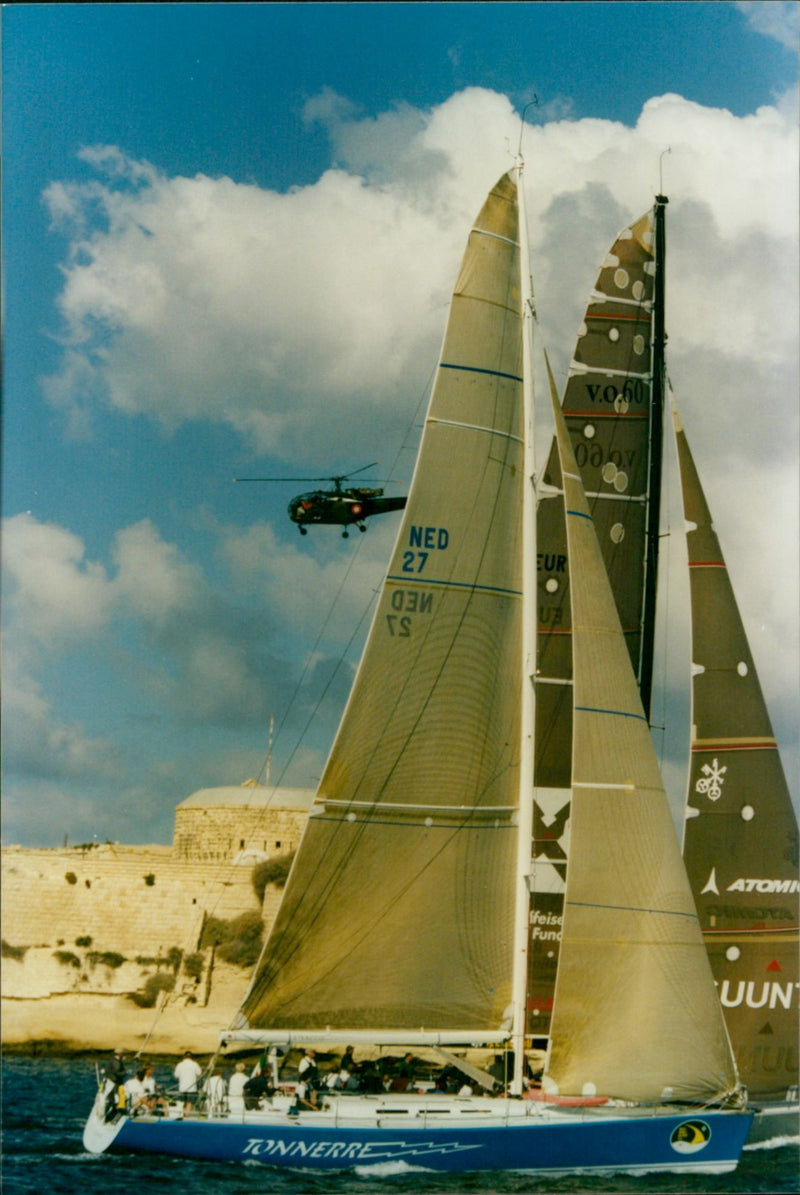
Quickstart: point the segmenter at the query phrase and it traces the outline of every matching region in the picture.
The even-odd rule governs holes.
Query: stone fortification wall
[[[4,1042],[58,1041],[68,1048],[106,1048],[117,1039],[127,1044],[149,1040],[153,1049],[181,1050],[199,1034],[208,1043],[229,1022],[246,990],[250,970],[223,962],[209,948],[197,951],[204,922],[210,915],[225,922],[260,907],[252,885],[253,866],[261,860],[290,855],[297,849],[313,794],[305,790],[268,790],[251,785],[199,791],[176,809],[174,847],[102,845],[88,848],[32,849],[9,846],[2,851],[2,1030]],[[153,1009],[140,1007],[129,995],[146,993],[148,984],[175,976],[157,1037],[151,1041]],[[281,890],[271,883],[266,889],[260,912],[268,933],[281,900]]]
[[[219,863],[245,857],[250,862],[293,853],[297,849],[308,815],[307,809],[284,808],[272,809],[245,806],[237,807],[221,805],[194,806],[182,805],[176,809],[174,829],[174,850],[176,858],[185,862],[206,863]]]
[[[63,990],[134,990],[140,987],[142,966],[136,958],[166,958],[170,951],[196,952],[204,918],[209,914],[226,920],[259,907],[251,884],[251,867],[201,865],[176,861],[169,847],[124,847],[109,844],[87,851],[76,849],[35,850],[7,847],[2,853],[2,895],[4,954],[2,973],[2,995],[35,998]],[[125,964],[110,969],[96,962],[96,956],[109,952],[124,956]]]

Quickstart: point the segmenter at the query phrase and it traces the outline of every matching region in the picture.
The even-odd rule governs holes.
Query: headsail
[[[658,1101],[664,1098],[712,1099],[737,1089],[736,1071],[645,714],[566,426],[552,385],[558,444],[565,494],[574,660],[571,834],[563,929],[546,1079],[564,1094],[601,1093],[632,1100]]]
[[[742,1079],[755,1099],[781,1098],[798,1080],[798,827],[767,709],[716,533],[677,410],[673,411],[688,540],[692,627],[693,717],[684,855]]]
[[[638,678],[653,626],[644,626],[649,489],[657,487],[660,462],[651,460],[653,375],[654,245],[655,218],[652,209],[619,234],[603,264],[588,304],[570,368],[562,409],[573,439],[576,460],[595,524],[631,659]],[[536,777],[530,983],[530,1030],[535,1033],[547,1033],[558,954],[568,842],[572,716],[572,649],[564,503],[558,449],[554,440],[539,491],[538,535],[538,639],[536,705]]]
[[[448,324],[408,502],[367,644],[261,967],[243,1010],[252,1026],[412,1029],[499,1029],[510,1001],[519,767],[521,660],[521,535],[523,440],[519,239],[516,183],[506,174],[491,192],[471,232],[452,300]]]

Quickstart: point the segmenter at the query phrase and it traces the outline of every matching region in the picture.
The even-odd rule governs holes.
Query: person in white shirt
[[[185,1110],[190,1110],[196,1101],[198,1089],[197,1085],[202,1073],[202,1069],[192,1056],[191,1051],[186,1051],[183,1058],[176,1066],[173,1073],[175,1078],[178,1082],[179,1093],[183,1096]]]
[[[220,1115],[225,1108],[226,1084],[220,1069],[216,1068],[213,1073],[206,1081],[204,1089],[208,1102],[208,1115],[213,1116]]]
[[[319,1085],[319,1071],[316,1062],[316,1052],[312,1049],[307,1049],[298,1066],[298,1078],[312,1089]]]
[[[234,1073],[231,1077],[228,1084],[228,1104],[230,1113],[243,1113],[245,1108],[244,1101],[244,1088],[248,1078],[244,1062],[237,1062]]]
[[[147,1109],[147,1092],[143,1082],[144,1076],[144,1070],[139,1070],[134,1076],[125,1082],[124,1086],[126,1105],[130,1114],[134,1115]]]

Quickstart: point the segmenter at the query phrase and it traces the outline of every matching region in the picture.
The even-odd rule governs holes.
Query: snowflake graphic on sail
[[[697,780],[695,791],[708,796],[711,801],[717,801],[722,794],[722,787],[727,769],[726,765],[720,766],[716,757],[711,764],[704,764],[701,770],[705,775]]]

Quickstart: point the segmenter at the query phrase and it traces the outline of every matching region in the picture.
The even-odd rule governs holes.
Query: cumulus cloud
[[[325,125],[337,164],[314,184],[280,194],[224,178],[172,178],[110,146],[83,152],[100,177],[90,183],[55,182],[45,195],[53,222],[69,240],[60,305],[65,346],[62,368],[46,382],[48,396],[85,426],[92,407],[102,401],[128,414],[144,414],[170,429],[192,419],[230,424],[259,449],[321,462],[346,434],[357,446],[403,424],[435,359],[449,291],[466,231],[487,187],[510,163],[520,128],[508,98],[472,87],[425,113],[406,105],[373,118],[361,118],[350,103],[329,90],[306,103],[306,119]],[[797,203],[795,122],[771,107],[743,119],[669,95],[648,101],[634,129],[605,120],[553,120],[527,128],[525,138],[532,247],[541,312],[556,347],[566,357],[593,271],[618,225],[643,209],[659,185],[659,161],[665,149],[665,184],[674,198],[670,236],[687,245],[681,272],[671,271],[672,311],[682,334],[697,336],[697,306],[710,307],[710,276],[728,275],[703,326],[714,347],[741,355],[786,353],[796,307],[791,289]]]
[[[15,649],[7,645],[4,651],[3,686],[4,752],[4,768],[7,773],[23,773],[40,779],[93,781],[110,778],[120,763],[121,748],[108,737],[90,737],[79,723],[60,721],[40,683],[30,675]]]
[[[305,120],[325,127],[335,165],[310,185],[279,193],[226,178],[173,177],[111,145],[84,150],[92,182],[55,181],[45,195],[54,231],[66,244],[60,300],[62,366],[45,382],[48,397],[70,418],[73,434],[90,435],[93,412],[103,404],[173,429],[193,420],[233,427],[249,445],[318,471],[337,444],[364,461],[408,424],[437,356],[448,300],[466,233],[488,187],[511,163],[520,125],[508,97],[470,87],[429,111],[403,105],[366,119],[347,98],[327,90],[306,103]],[[797,525],[797,134],[795,114],[786,100],[742,118],[667,94],[648,101],[634,127],[596,119],[570,120],[567,101],[525,129],[526,187],[540,331],[563,380],[596,271],[617,231],[646,209],[662,181],[669,198],[668,324],[671,376],[745,614],[768,696],[796,693]],[[288,549],[268,524],[218,529],[219,562],[231,584],[214,583],[148,522],[120,530],[104,563],[87,560],[84,544],[67,530],[18,515],[6,531],[5,554],[16,609],[37,644],[66,645],[127,617],[154,655],[119,648],[119,657],[140,692],[197,724],[256,725],[288,701],[319,623],[321,593],[327,603],[340,584],[341,562],[317,544]],[[348,582],[331,636],[339,648],[381,572],[391,531],[368,535]],[[330,677],[332,648],[321,645],[310,670],[315,684]],[[243,577],[262,604],[240,597]]]
[[[6,591],[6,600],[24,624],[27,634],[48,645],[58,645],[96,631],[107,624],[113,599],[105,569],[99,563],[85,560],[85,547],[80,538],[63,527],[40,522],[27,512],[4,520],[3,541],[3,564],[10,586]]]
[[[258,524],[245,531],[218,526],[218,557],[225,567],[221,579],[211,580],[147,520],[117,531],[110,548],[111,567],[87,559],[84,542],[67,530],[25,514],[4,520],[7,630],[26,665],[19,670],[9,714],[27,720],[21,743],[31,745],[50,712],[34,676],[46,652],[91,648],[96,657],[108,656],[148,704],[193,725],[240,726],[265,725],[272,711],[285,710],[295,696],[298,719],[328,683],[324,672],[362,623],[388,550],[387,532],[377,534],[345,563],[321,542],[317,553],[286,548],[267,524]],[[70,746],[68,733],[59,727],[50,735],[78,761],[80,736],[76,731]],[[304,673],[302,661],[317,638],[320,655]],[[343,595],[319,635],[326,610],[339,590]],[[348,575],[352,583],[345,593],[343,583]]]
[[[789,50],[796,51],[800,40],[797,4],[794,0],[742,0],[734,5],[745,17],[748,23],[753,30],[778,42]]]

